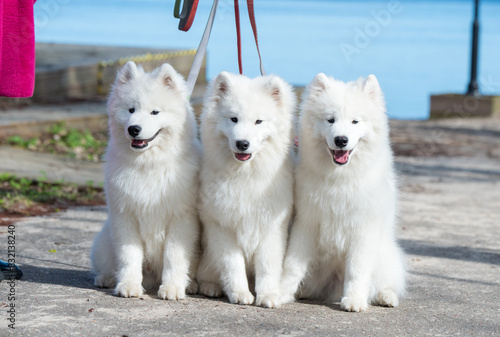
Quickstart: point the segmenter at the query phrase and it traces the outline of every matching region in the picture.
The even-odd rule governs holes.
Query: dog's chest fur
[[[291,175],[291,167],[287,170],[276,174],[274,179],[257,179],[250,176],[244,180],[240,174],[214,174],[203,182],[201,198],[202,206],[202,218],[209,217],[219,225],[233,233],[242,248],[249,251],[253,251],[257,243],[261,241],[261,237],[268,233],[267,227],[281,225],[280,220],[288,216],[291,212],[293,194],[292,187],[288,182]]]
[[[302,187],[298,187],[310,195],[305,196],[311,201],[311,206],[315,211],[310,213],[315,215],[318,228],[317,232],[319,244],[317,248],[320,255],[329,256],[333,255],[339,257],[344,256],[346,252],[355,246],[359,237],[369,235],[376,235],[377,228],[372,226],[379,216],[380,209],[385,208],[384,201],[392,199],[376,197],[381,192],[390,194],[393,189],[386,181],[368,174],[364,175],[356,174],[339,174],[331,171],[327,179],[320,177],[300,183]],[[343,167],[339,169],[351,169],[348,167]],[[353,169],[350,173],[357,173]],[[305,194],[299,191],[300,196]]]
[[[190,205],[194,206],[194,196],[188,191],[194,187],[190,172],[175,170],[167,164],[161,165],[156,163],[147,167],[135,165],[129,165],[121,167],[111,167],[107,170],[106,189],[108,201],[114,208],[132,218],[135,222],[141,236],[145,242],[164,241],[169,220],[173,217],[182,215]]]

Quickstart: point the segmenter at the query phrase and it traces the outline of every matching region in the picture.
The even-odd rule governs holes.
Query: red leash
[[[266,74],[263,65],[258,43],[257,27],[256,27],[254,7],[253,0],[247,0],[247,5],[248,13],[255,41],[260,63],[260,71],[263,76]],[[234,0],[235,16],[236,28],[237,36],[238,58],[239,73],[243,75],[242,66],[241,40],[240,26],[239,9],[239,5],[238,0]]]
[[[236,25],[237,41],[238,59],[239,73],[243,75],[242,64],[241,41],[240,25],[239,6],[239,0],[234,0],[235,21]]]

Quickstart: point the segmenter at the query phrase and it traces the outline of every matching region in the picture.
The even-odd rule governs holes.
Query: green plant
[[[25,139],[19,136],[12,136],[6,139],[8,144],[31,149],[37,146],[39,142],[39,138],[35,138]]]
[[[46,205],[54,212],[69,205],[104,204],[104,193],[102,188],[94,187],[89,184],[82,187],[75,184],[51,183],[40,180],[32,180],[24,178],[20,178],[8,173],[0,173],[0,211],[10,213],[30,214],[29,209],[41,204]]]
[[[6,144],[41,152],[45,152],[63,154],[76,159],[98,162],[106,149],[107,143],[107,134],[106,130],[85,130],[81,131],[73,128],[68,128],[64,122],[60,122],[49,127],[47,134],[43,134],[38,138],[25,139],[19,136],[8,137]]]

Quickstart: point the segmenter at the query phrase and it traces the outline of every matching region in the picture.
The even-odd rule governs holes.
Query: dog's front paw
[[[250,291],[240,291],[238,292],[231,292],[227,294],[230,303],[236,304],[249,305],[253,303],[254,301],[254,297],[251,293]]]
[[[256,301],[256,305],[259,306],[267,308],[279,308],[281,304],[280,298],[279,294],[266,294],[262,295],[257,295]]]
[[[158,295],[161,299],[174,300],[180,300],[185,299],[185,288],[173,285],[174,284],[168,284],[166,285],[161,285],[159,288]]]
[[[114,287],[116,283],[113,275],[98,275],[95,277],[94,284],[94,285],[100,288],[110,288]]]
[[[199,293],[205,296],[210,297],[221,297],[222,295],[222,291],[221,287],[217,284],[212,282],[201,282],[199,286]]]
[[[368,304],[367,299],[360,297],[343,297],[341,300],[341,308],[346,311],[354,312],[358,312],[365,311],[368,309]]]
[[[385,289],[385,290],[379,292],[376,299],[376,303],[382,306],[392,307],[396,307],[399,305],[399,301],[397,296],[395,292],[394,291],[389,289]]]
[[[115,289],[114,288],[114,293],[115,295],[128,298],[129,297],[139,297],[143,295],[144,290],[142,287],[141,283],[133,282],[119,282]]]

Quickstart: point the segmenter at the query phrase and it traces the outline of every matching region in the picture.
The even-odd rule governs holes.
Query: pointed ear
[[[229,92],[231,84],[230,74],[228,72],[224,71],[217,76],[217,77],[214,82],[214,94],[217,100],[218,101],[223,98],[227,96]]]
[[[138,76],[139,72],[139,70],[136,65],[133,61],[128,61],[121,69],[118,74],[117,78],[119,83],[122,84],[128,83],[129,81]]]
[[[270,75],[268,80],[267,83],[267,90],[273,99],[279,106],[283,105],[284,101],[286,98],[285,96],[288,94],[289,90],[287,92],[287,85],[280,77]]]
[[[363,88],[364,92],[372,99],[379,104],[383,105],[384,104],[384,100],[382,91],[378,81],[374,74],[370,74],[366,79],[364,83]]]
[[[161,83],[163,85],[173,90],[179,90],[179,86],[177,82],[177,77],[178,75],[174,68],[169,64],[168,63],[164,63],[158,68],[157,68],[155,76]]]
[[[309,93],[314,95],[325,91],[330,85],[328,77],[323,73],[318,73],[315,77],[311,82],[309,85]]]

